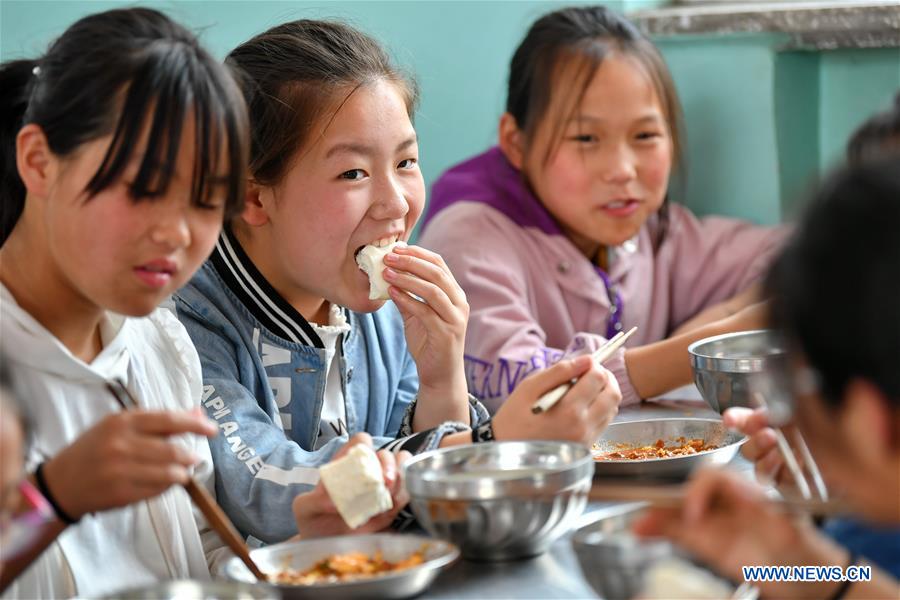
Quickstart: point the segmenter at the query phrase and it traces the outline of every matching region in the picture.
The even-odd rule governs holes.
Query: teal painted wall
[[[779,52],[788,39],[777,34],[675,36],[656,40],[670,66],[685,109],[687,137],[686,170],[672,187],[672,196],[701,214],[718,213],[742,217],[761,223],[777,223],[817,176],[841,155],[848,134],[872,113],[886,106],[900,84],[900,49],[811,52]],[[216,55],[223,57],[231,47],[268,27],[291,19],[336,17],[347,20],[381,39],[402,65],[417,74],[423,99],[417,117],[423,172],[429,185],[442,170],[492,144],[504,101],[507,65],[513,50],[531,22],[546,11],[572,3],[567,0],[535,0],[468,2],[448,0],[417,1],[266,1],[185,0],[141,3],[162,9],[190,27],[201,30],[201,38]],[[44,1],[2,0],[0,4],[0,58],[38,55],[55,36],[82,15],[129,3],[104,1]],[[662,5],[665,0],[610,0],[604,3],[618,10],[631,11]]]
[[[376,36],[392,51],[399,63],[414,72],[421,86],[422,98],[416,124],[420,140],[421,165],[428,184],[443,170],[492,144],[504,103],[507,66],[513,50],[532,21],[549,10],[571,4],[558,0],[531,0],[475,2],[443,1],[410,2],[406,1],[260,1],[185,0],[179,1],[145,1],[138,4],[161,9],[184,24],[201,31],[201,38],[210,50],[222,59],[235,45],[276,24],[298,18],[341,18]],[[3,60],[42,53],[50,41],[81,16],[119,6],[130,6],[136,3],[100,1],[43,1],[1,0],[0,5],[0,56]],[[618,10],[651,7],[657,0],[616,0],[604,3]]]
[[[682,185],[673,187],[673,195],[701,214],[716,213],[734,215],[761,223],[775,223],[792,215],[819,177],[843,157],[845,143],[855,128],[874,113],[886,109],[900,87],[900,49],[855,49],[824,51],[782,51],[789,40],[785,35],[761,34],[709,35],[666,37],[656,40],[670,67],[684,107],[688,138],[688,162]]]
[[[822,54],[822,65],[819,82],[822,96],[820,131],[821,147],[820,164],[825,169],[843,156],[845,143],[850,134],[871,114],[888,108],[894,95],[900,90],[900,48],[866,49],[839,50]]]

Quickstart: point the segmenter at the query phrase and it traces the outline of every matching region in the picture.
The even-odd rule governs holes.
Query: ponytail
[[[0,246],[4,243],[21,215],[25,199],[25,187],[19,176],[16,161],[16,137],[22,125],[36,77],[34,72],[38,64],[36,60],[17,60],[3,64],[0,68],[0,88],[3,92],[0,96],[0,159]]]

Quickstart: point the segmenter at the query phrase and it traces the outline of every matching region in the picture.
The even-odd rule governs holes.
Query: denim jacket
[[[267,543],[281,542],[298,532],[290,505],[297,494],[311,490],[318,481],[318,467],[328,461],[349,436],[362,431],[373,436],[375,445],[418,452],[436,448],[444,434],[462,430],[466,425],[448,422],[433,430],[412,434],[411,425],[418,385],[417,367],[407,349],[401,316],[391,302],[374,313],[362,314],[344,310],[351,329],[338,343],[340,370],[346,413],[346,431],[315,450],[326,383],[326,355],[321,341],[312,326],[272,288],[243,251],[235,237],[227,231],[222,234],[211,257],[174,299],[176,314],[189,333],[199,353],[203,371],[203,407],[219,427],[219,435],[210,440],[216,473],[217,499],[242,533]],[[488,415],[475,401],[470,408],[472,423],[478,423]]]

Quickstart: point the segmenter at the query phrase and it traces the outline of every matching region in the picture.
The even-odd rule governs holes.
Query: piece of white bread
[[[381,247],[371,245],[367,245],[356,255],[356,261],[360,269],[368,275],[370,281],[369,300],[382,300],[389,299],[388,289],[390,285],[383,279],[383,271],[385,267],[383,260],[385,255],[391,252],[396,245],[406,245],[401,241],[397,241]]]
[[[393,501],[384,483],[381,464],[374,450],[366,445],[355,445],[341,458],[324,465],[319,469],[321,481],[342,518],[352,530],[365,523],[374,516],[393,508]]]
[[[643,581],[643,587],[639,596],[642,600],[677,599],[687,599],[696,600],[730,598],[734,590],[731,585],[715,576],[711,573],[692,564],[682,559],[673,557],[661,560],[649,567],[645,573]]]

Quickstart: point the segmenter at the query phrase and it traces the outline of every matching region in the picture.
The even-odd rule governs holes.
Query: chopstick
[[[613,481],[593,484],[588,495],[588,501],[639,502],[645,503],[651,507],[659,508],[680,509],[685,501],[685,489],[683,485],[645,485],[630,483],[619,483]],[[826,500],[787,498],[773,498],[769,501],[786,512],[816,516],[828,517],[848,514],[848,507],[843,503],[832,499]]]
[[[268,581],[268,577],[256,564],[250,556],[247,546],[234,526],[207,490],[199,485],[194,478],[190,477],[183,487],[212,527],[231,550],[239,557],[258,580],[263,581]],[[107,388],[112,394],[123,410],[127,410],[139,408],[139,404],[123,382],[116,380],[107,383]]]
[[[532,413],[539,414],[547,411],[553,406],[569,391],[576,380],[573,380],[560,385],[541,396],[532,407]],[[633,327],[627,333],[619,332],[591,355],[593,359],[597,364],[601,364],[620,348],[637,329],[637,327]]]
[[[802,466],[800,464],[794,451],[781,427],[773,427],[775,434],[777,446],[785,462],[787,468],[795,482],[801,495],[805,499],[812,499],[813,495]],[[826,502],[829,498],[826,486],[820,471],[807,446],[800,432],[796,431],[794,436],[799,448],[799,452],[810,474],[820,499]],[[768,410],[768,404],[764,395],[757,391],[752,394],[759,406]]]

